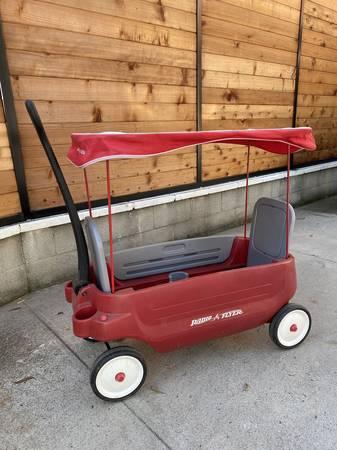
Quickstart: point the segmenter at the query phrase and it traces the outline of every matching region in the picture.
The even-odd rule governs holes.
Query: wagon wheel
[[[310,332],[311,324],[311,316],[308,310],[299,305],[293,304],[288,304],[279,310],[270,323],[269,332],[271,338],[275,344],[284,349],[290,349],[295,347],[304,341]]]
[[[94,393],[103,400],[112,401],[118,401],[126,398],[137,392],[145,381],[147,370],[144,358],[139,352],[132,348],[127,346],[115,347],[102,353],[96,360],[91,371],[90,378],[90,383]]]

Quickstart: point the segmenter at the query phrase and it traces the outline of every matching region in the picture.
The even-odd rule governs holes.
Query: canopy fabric
[[[260,129],[205,131],[179,132],[145,133],[117,133],[113,132],[99,133],[75,133],[71,134],[72,145],[68,153],[68,159],[75,165],[79,167],[85,167],[96,162],[119,158],[137,158],[157,155],[195,145],[214,143],[227,143],[243,145],[251,145],[272,153],[281,154],[293,153],[302,149],[310,151],[316,150],[316,146],[311,127],[301,128]]]

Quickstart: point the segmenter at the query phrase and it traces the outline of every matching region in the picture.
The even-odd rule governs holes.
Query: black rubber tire
[[[82,339],[84,339],[84,340],[91,343],[95,343],[100,342],[95,339],[90,337],[86,337]]]
[[[300,305],[289,303],[280,309],[277,313],[273,318],[270,324],[269,329],[269,333],[270,337],[275,344],[279,347],[285,350],[293,349],[301,344],[307,337],[310,331],[312,322],[310,313],[307,309]],[[307,315],[309,319],[309,326],[308,330],[306,334],[301,341],[296,344],[292,346],[285,346],[279,341],[277,332],[281,321],[288,313],[295,310],[299,310],[304,311]]]
[[[147,367],[144,359],[141,353],[135,349],[131,347],[127,346],[119,346],[110,349],[101,354],[96,360],[91,370],[90,377],[90,384],[92,389],[96,396],[106,401],[112,402],[116,402],[124,400],[135,394],[142,386],[146,378],[147,372]],[[110,398],[103,395],[98,391],[96,384],[96,378],[99,371],[107,362],[114,358],[120,356],[131,356],[139,360],[142,365],[143,369],[143,376],[141,381],[139,385],[129,394],[123,397],[117,398]]]

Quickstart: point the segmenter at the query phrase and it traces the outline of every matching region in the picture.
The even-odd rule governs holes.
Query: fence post
[[[1,20],[0,21],[0,77],[1,95],[3,104],[9,142],[15,175],[23,218],[25,219],[30,216],[30,210],[28,194],[22,156],[22,152],[14,103],[7,59]]]

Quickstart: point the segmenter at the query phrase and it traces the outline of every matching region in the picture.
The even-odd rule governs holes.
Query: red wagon
[[[95,394],[105,400],[121,400],[137,391],[145,381],[146,367],[144,359],[138,351],[128,346],[116,346],[111,348],[108,342],[130,338],[145,342],[161,353],[207,340],[244,331],[268,323],[271,339],[282,348],[288,349],[299,345],[309,334],[311,323],[310,313],[303,307],[289,303],[296,290],[296,274],[294,257],[288,253],[288,242],[295,220],[294,210],[289,202],[289,177],[290,155],[300,149],[315,150],[315,142],[310,128],[160,133],[76,133],[72,135],[72,145],[67,156],[73,164],[84,169],[89,215],[84,222],[86,238],[69,190],[34,105],[31,101],[27,101],[26,106],[51,165],[63,196],[72,224],[78,252],[78,280],[66,283],[65,295],[73,310],[73,332],[78,337],[105,342],[108,348],[96,361],[91,372],[91,385]],[[173,241],[113,252],[109,160],[115,158],[127,158],[151,156],[193,145],[215,142],[248,145],[244,235],[240,236],[219,235]],[[250,145],[275,153],[288,155],[288,171],[286,201],[261,197],[255,204],[249,238],[247,234],[247,206]],[[110,240],[110,257],[105,258],[102,240],[92,216],[90,196],[85,167],[99,161],[106,161],[108,204],[108,220]]]

